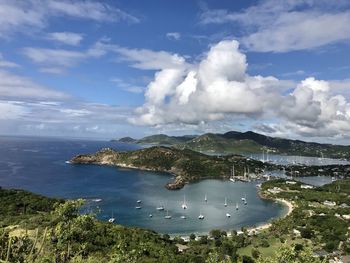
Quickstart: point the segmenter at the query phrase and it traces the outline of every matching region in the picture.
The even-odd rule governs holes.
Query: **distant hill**
[[[276,169],[277,166],[246,158],[238,155],[216,156],[205,155],[198,152],[187,149],[183,150],[171,147],[159,146],[151,147],[133,151],[124,152],[120,152],[109,148],[103,149],[93,154],[78,155],[71,159],[71,164],[90,164],[109,165],[122,167],[171,173],[176,175],[176,179],[167,185],[167,189],[178,189],[183,187],[186,183],[206,178],[229,178],[231,175],[231,170],[233,163],[235,166],[235,176],[242,176],[245,167],[250,167],[251,171],[259,173],[266,168],[272,168]]]
[[[134,139],[130,137],[124,137],[117,140],[111,140],[113,141],[117,141],[127,143],[149,144],[154,145],[169,145],[167,146],[174,145],[184,143],[196,137],[196,135],[173,136],[170,136],[163,134],[159,134],[155,135],[147,136],[141,139]]]
[[[209,133],[197,136],[193,135],[179,136],[170,136],[163,134],[148,136],[138,140],[127,137],[119,139],[118,141],[123,142],[143,144],[172,146],[181,149],[190,149],[196,151],[207,153],[232,154],[243,154],[262,153],[263,150],[267,151],[271,153],[282,154],[308,156],[350,159],[350,146],[323,144],[312,142],[307,142],[299,140],[293,140],[275,137],[266,136],[261,134],[250,131],[246,132],[229,131],[229,132],[222,134],[217,134]]]

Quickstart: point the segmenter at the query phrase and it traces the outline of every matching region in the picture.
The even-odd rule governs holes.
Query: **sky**
[[[268,135],[310,141],[350,144],[350,2],[346,0],[329,1],[321,0],[268,0],[262,1],[240,0],[201,1],[135,0],[71,0],[0,0],[0,135],[15,135],[74,137],[98,139],[107,139],[128,136],[139,138],[151,134],[165,133],[171,135],[213,133],[250,130]]]

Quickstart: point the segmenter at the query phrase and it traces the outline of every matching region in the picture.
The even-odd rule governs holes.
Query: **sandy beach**
[[[291,214],[294,208],[294,206],[291,202],[284,199],[275,199],[276,202],[279,202],[283,204],[288,207],[288,210],[287,213],[283,216],[279,218],[284,218]],[[271,225],[271,223],[265,223],[265,224],[255,227],[248,228],[248,231],[251,232],[258,232],[262,230],[268,229]]]

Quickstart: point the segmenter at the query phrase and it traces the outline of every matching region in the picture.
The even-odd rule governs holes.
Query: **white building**
[[[329,206],[336,206],[336,202],[334,202],[326,200],[326,201],[323,202],[324,205]]]
[[[301,185],[300,187],[303,189],[313,189],[314,187],[310,185]]]

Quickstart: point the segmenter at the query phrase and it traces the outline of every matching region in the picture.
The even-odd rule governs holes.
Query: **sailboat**
[[[203,220],[204,219],[204,215],[200,212],[200,216],[199,214],[198,219]]]
[[[226,213],[226,217],[229,218],[232,216],[228,213]]]
[[[264,156],[265,153],[263,149],[263,158],[259,161],[262,161],[264,164],[265,160],[265,154]]]
[[[184,200],[182,206],[183,209],[187,209],[188,207],[186,203],[185,194],[184,196]]]
[[[235,182],[235,176],[234,178],[235,174],[234,165],[232,165],[231,176],[229,180],[232,182]]]
[[[242,201],[246,201],[246,195],[245,193],[244,197],[241,198]]]
[[[139,206],[136,206],[135,209],[141,209],[143,207]]]
[[[224,206],[227,207],[227,198],[225,196],[225,201]]]
[[[139,205],[142,201],[141,200],[137,200],[137,202]]]
[[[159,211],[163,211],[164,210],[164,206],[163,205],[159,205],[156,209]]]
[[[171,219],[172,218],[171,215],[168,214],[168,209],[167,212],[166,216],[163,217],[166,219]]]
[[[112,213],[112,217],[108,219],[109,224],[110,223],[114,223],[115,219],[113,215],[113,211]]]
[[[186,219],[186,217],[187,216],[183,215],[182,214],[181,219]]]
[[[207,202],[207,195],[205,193],[205,196],[204,201]]]
[[[238,202],[236,202],[236,210],[238,210],[239,209]]]

